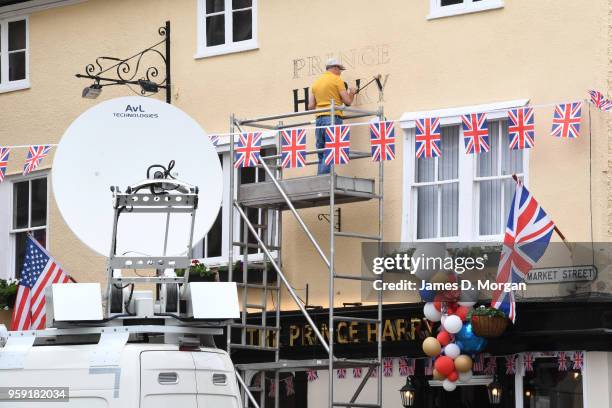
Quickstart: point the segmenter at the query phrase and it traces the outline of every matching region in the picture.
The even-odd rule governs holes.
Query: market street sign
[[[526,282],[532,284],[555,283],[590,281],[596,280],[597,270],[593,265],[582,265],[580,266],[573,266],[549,268],[542,268],[532,269],[528,274]]]

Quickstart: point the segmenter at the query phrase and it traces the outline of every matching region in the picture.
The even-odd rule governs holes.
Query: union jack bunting
[[[23,170],[23,175],[26,175],[37,169],[41,162],[46,157],[52,147],[48,145],[35,145],[29,147],[26,159]]]
[[[303,129],[294,129],[290,130],[283,130],[281,133],[281,150],[282,168],[300,168],[306,166],[306,131]]]
[[[10,148],[4,148],[0,147],[0,183],[4,181],[10,153]]]
[[[533,372],[533,364],[534,358],[533,353],[529,352],[525,352],[523,356],[523,361],[524,371],[527,372]]]
[[[424,375],[432,375],[433,373],[433,365],[434,359],[432,358],[426,358],[424,362]]]
[[[326,127],[325,136],[324,160],[326,165],[330,165],[346,164],[349,162],[350,137],[350,127],[345,125],[334,126]]]
[[[515,374],[516,370],[516,355],[512,355],[510,356],[505,356],[506,375],[507,374]]]
[[[371,153],[373,161],[386,161],[395,159],[395,141],[394,122],[388,121],[383,122],[370,123],[370,131]]]
[[[353,368],[353,377],[356,378],[361,378],[362,376],[362,368],[358,367],[354,367],[356,368]]]
[[[417,158],[424,157],[428,158],[441,156],[440,142],[441,138],[440,123],[439,118],[428,118],[424,119],[419,119],[416,121],[415,150]]]
[[[566,356],[566,352],[561,351],[557,353],[558,370],[561,371],[567,371],[568,367],[567,366]]]
[[[516,185],[516,190],[510,208],[496,280],[498,284],[523,282],[532,268],[543,255],[548,245],[555,226],[553,222],[524,185],[519,181]],[[492,295],[492,306],[502,311],[514,322],[516,318],[515,300],[513,291],[504,291],[498,288]]]
[[[582,370],[584,362],[584,353],[581,351],[574,351],[571,357],[572,363],[573,361],[572,369],[577,370]]]
[[[376,378],[378,375],[379,367],[377,366],[373,368],[371,376],[372,378]]]
[[[339,379],[343,379],[346,378],[346,372],[347,372],[346,368],[340,368],[338,369],[337,370],[337,376]]]
[[[497,366],[495,357],[488,357],[486,366],[484,370],[484,373],[488,375],[493,375],[496,371]]]
[[[270,385],[269,388],[268,397],[270,397],[274,398],[276,393],[276,385],[274,380],[270,381]]]
[[[386,377],[391,377],[393,374],[393,370],[394,366],[393,362],[393,358],[386,357],[388,358],[383,358],[383,375]]]
[[[577,102],[575,103],[569,103],[556,105],[553,118],[553,121],[551,135],[561,138],[578,138],[580,133],[581,113],[582,102]]]
[[[517,150],[531,148],[535,145],[535,134],[534,115],[533,108],[526,107],[524,108],[511,109],[508,114],[510,120],[508,128],[510,143],[510,149]]]
[[[473,366],[474,372],[483,372],[484,370],[484,355],[482,354],[478,354],[474,360],[474,362]]]
[[[307,373],[307,379],[309,382],[314,381],[318,379],[318,372],[314,370],[308,370]]]
[[[415,374],[415,370],[416,360],[412,358],[404,357],[400,357],[399,360],[399,372],[400,376],[406,376],[413,375]]]
[[[608,111],[612,110],[612,101],[608,100],[601,92],[594,90],[589,90],[590,99],[592,104],[599,109],[604,111]]]
[[[218,135],[210,135],[209,138],[213,145],[216,146],[218,145],[220,138]]]
[[[254,167],[259,163],[261,148],[262,132],[256,132],[254,133],[244,133],[237,135],[239,136],[235,147],[235,161],[234,166],[235,168],[246,167]]]
[[[478,114],[462,115],[463,129],[463,137],[466,154],[478,154],[482,152],[488,152],[490,149],[488,131],[488,123],[485,113],[480,113]]]
[[[293,376],[289,376],[285,381],[286,391],[286,395],[289,396],[294,395],[295,393],[295,389],[294,385]]]

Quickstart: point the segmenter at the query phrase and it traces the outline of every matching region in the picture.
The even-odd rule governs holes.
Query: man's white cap
[[[332,67],[336,66],[340,68],[340,70],[346,70],[346,68],[342,65],[338,59],[334,58],[331,58],[327,60],[326,65],[326,69],[330,67]]]

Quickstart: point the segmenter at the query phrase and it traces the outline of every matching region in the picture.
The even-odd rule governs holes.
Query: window
[[[427,19],[433,19],[437,18],[463,14],[494,9],[503,8],[504,4],[503,0],[430,0],[430,13]]]
[[[27,236],[30,232],[34,237],[43,247],[47,247],[47,178],[43,177],[19,181],[14,182],[12,186],[12,220],[10,232],[10,237],[14,247],[13,258],[14,262],[13,269],[15,278],[19,277],[23,263],[25,254]]]
[[[557,359],[552,357],[540,357],[534,359],[532,372],[525,372],[522,383],[523,393],[523,408],[530,408],[543,407],[554,408],[582,408],[584,403],[583,390],[583,377],[580,370],[575,370],[559,371]]]
[[[0,92],[12,91],[29,87],[28,76],[28,20],[24,18],[12,19],[0,19]]]
[[[196,58],[257,49],[257,0],[198,0],[198,50]]]

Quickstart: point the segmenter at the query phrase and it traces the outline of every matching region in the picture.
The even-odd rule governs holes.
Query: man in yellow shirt
[[[308,110],[325,108],[329,108],[333,98],[335,106],[345,105],[350,106],[353,102],[357,91],[355,88],[351,88],[347,91],[346,87],[341,78],[341,72],[346,69],[336,58],[330,58],[326,64],[326,71],[312,84],[309,99]],[[316,149],[322,149],[325,147],[325,127],[332,125],[329,111],[316,114]],[[318,170],[318,174],[326,174],[330,172],[330,167],[324,163],[324,153],[319,151],[318,156],[319,161]],[[343,116],[342,112],[336,112],[334,125],[343,124]]]

